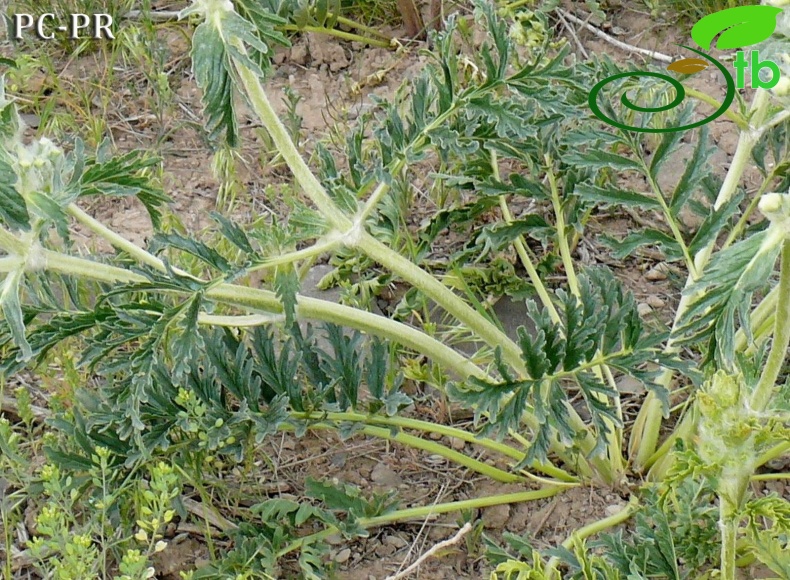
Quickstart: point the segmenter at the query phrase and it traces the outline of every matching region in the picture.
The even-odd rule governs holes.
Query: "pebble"
[[[483,511],[482,518],[483,524],[486,529],[502,529],[508,521],[510,516],[510,505],[506,504],[503,504],[487,508]]]
[[[373,469],[370,476],[371,481],[376,485],[390,487],[397,487],[403,483],[402,478],[393,470],[385,464],[379,462]]]
[[[659,297],[654,295],[649,295],[646,301],[648,305],[655,309],[659,309],[664,307],[666,303]]]
[[[659,264],[647,272],[645,276],[647,280],[654,281],[661,281],[667,279],[666,266],[662,264]]]
[[[336,563],[342,564],[348,561],[351,555],[351,551],[348,547],[338,552],[334,559]]]
[[[384,543],[392,546],[398,549],[405,548],[408,544],[408,542],[402,538],[396,535],[389,535],[384,539]]]
[[[376,546],[374,550],[375,554],[379,557],[386,557],[392,555],[396,550],[395,546],[389,544],[381,543]]]
[[[617,514],[625,508],[625,505],[621,504],[613,504],[605,507],[605,512],[606,516],[613,516]]]
[[[649,304],[645,303],[639,303],[637,307],[637,310],[640,316],[644,317],[647,316],[653,312],[653,310]]]
[[[449,441],[451,448],[457,451],[463,451],[465,448],[465,441],[459,438],[451,437]]]

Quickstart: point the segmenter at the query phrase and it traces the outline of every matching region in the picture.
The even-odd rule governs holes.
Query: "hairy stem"
[[[563,488],[547,486],[538,490],[512,493],[439,504],[399,510],[380,516],[368,518],[359,518],[358,523],[363,527],[368,528],[390,524],[396,522],[427,518],[433,515],[490,507],[499,505],[538,500],[553,496],[560,492]],[[338,532],[335,527],[330,527],[325,530],[296,540],[277,553],[278,558],[303,547],[321,540]]]
[[[760,126],[763,122],[769,103],[769,95],[767,91],[758,88],[750,108],[750,128],[741,132],[732,162],[714,204],[716,210],[730,200],[735,193],[750,159],[751,153],[761,134]],[[629,446],[629,454],[636,469],[643,469],[657,459],[656,454],[662,421],[662,405],[655,393],[649,392],[639,412],[633,428]],[[698,280],[691,274],[702,275],[717,242],[713,239],[708,245],[697,253],[694,258],[694,269],[690,272],[685,285],[686,289]],[[688,308],[696,297],[689,295],[683,295],[676,311],[672,328],[676,328]],[[656,382],[666,389],[670,388],[674,375],[672,370],[664,369]],[[670,337],[664,351],[669,354],[677,353],[679,349],[674,340]]]

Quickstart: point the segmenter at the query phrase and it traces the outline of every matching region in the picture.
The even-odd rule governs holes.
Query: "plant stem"
[[[490,496],[472,499],[399,510],[380,516],[358,519],[357,522],[363,527],[368,528],[390,524],[395,522],[426,518],[435,515],[454,512],[536,500],[554,496],[561,491],[561,487],[547,486],[541,489],[537,490]],[[337,533],[338,529],[331,526],[324,531],[297,539],[277,553],[277,559],[293,551]]]
[[[525,477],[496,468],[445,446],[435,441],[420,438],[402,431],[398,432],[390,428],[365,425],[359,430],[362,434],[399,443],[437,455],[441,456],[452,462],[462,466],[501,483],[517,483],[526,481]],[[337,423],[328,417],[325,421],[320,421],[307,425],[311,429],[320,429],[337,430]],[[282,429],[288,430],[293,428],[283,424]],[[315,413],[317,419],[320,418],[321,413]]]
[[[785,359],[790,341],[790,238],[786,238],[782,248],[780,278],[774,322],[773,343],[759,382],[751,398],[751,408],[758,412],[764,411],[770,401]]]
[[[416,430],[455,438],[502,454],[518,462],[522,461],[525,453],[505,444],[486,437],[481,437],[462,429],[454,427],[416,419],[396,416],[366,415],[359,413],[301,413],[291,412],[292,416],[299,419],[323,419],[336,422],[349,421],[391,426]],[[577,484],[577,478],[550,464],[537,464],[535,468],[562,481],[541,481],[545,484],[552,485]]]
[[[474,331],[491,347],[502,346],[505,360],[523,375],[525,368],[519,347],[494,325],[459,298],[449,289],[435,278],[410,261],[365,232],[363,223],[357,219],[353,222],[338,208],[303,159],[271,105],[257,76],[244,65],[234,61],[238,72],[253,109],[269,133],[278,150],[290,168],[296,180],[332,226],[341,232],[344,244],[354,247],[419,289],[470,329]]]
[[[557,241],[560,253],[570,290],[576,297],[580,296],[578,281],[566,235],[566,227],[564,211],[561,201],[559,189],[553,167],[553,162],[547,153],[545,157],[547,175],[550,186],[552,203],[555,215],[557,235]]]
[[[392,43],[387,41],[340,30],[308,25],[301,27],[291,24],[287,24],[280,27],[284,30],[292,32],[303,32],[318,33],[333,36],[347,41],[358,42],[382,48],[392,48]]]
[[[639,506],[637,495],[632,495],[628,503],[621,511],[606,518],[599,520],[581,528],[572,533],[562,544],[565,549],[570,550],[577,541],[583,540],[595,534],[620,524],[629,519]],[[557,568],[560,562],[559,558],[555,556],[550,559],[544,572],[547,579],[560,578]]]
[[[364,32],[373,36],[378,36],[386,40],[391,40],[390,36],[374,28],[367,26],[345,17],[338,15],[336,18],[337,22],[346,26],[360,30]]]
[[[523,236],[519,235],[514,241],[514,245],[521,262],[525,269],[542,303],[547,310],[553,322],[559,326],[561,323],[561,319],[554,304],[529,255],[528,255],[526,242]],[[499,197],[499,206],[506,224],[512,224],[514,219],[508,205],[505,194]],[[491,164],[494,177],[497,181],[501,181],[498,163],[498,159],[496,151],[492,148],[491,153]]]
[[[732,198],[747,166],[752,151],[761,133],[761,129],[755,128],[754,123],[762,123],[769,104],[769,95],[767,91],[758,88],[750,107],[750,128],[741,132],[733,159],[714,204],[714,209],[718,209]],[[629,454],[636,469],[648,468],[649,462],[657,459],[656,452],[662,421],[662,406],[655,393],[649,392],[637,416],[629,443]],[[717,241],[713,240],[694,256],[694,271],[697,276],[702,275]],[[696,297],[684,293],[675,313],[672,330],[676,329],[686,311]],[[669,369],[664,369],[656,382],[667,390],[670,386],[675,373]],[[672,354],[680,352],[671,335],[665,347],[665,353]],[[690,270],[685,286],[689,287],[697,281]],[[663,465],[661,472],[667,467]]]
[[[566,223],[559,188],[553,166],[553,161],[547,153],[545,159],[556,223],[558,246],[564,266],[569,287],[572,293],[577,299],[582,300],[577,276],[574,267],[571,252],[566,234]],[[608,461],[608,467],[605,477],[609,483],[614,483],[613,479],[621,477],[624,472],[624,465],[622,449],[622,431],[609,419],[603,419],[608,431],[607,439]],[[605,374],[603,365],[594,365],[593,372],[601,382],[608,382],[610,387],[617,393],[617,387],[610,372]],[[593,392],[592,397],[604,404],[608,403],[607,397],[601,393]],[[621,414],[619,396],[614,401],[618,414]],[[600,350],[596,356],[601,356]]]
[[[684,86],[685,91],[688,96],[695,98],[711,106],[717,110],[721,107],[721,103],[714,98],[706,94],[686,86]],[[749,130],[749,123],[742,115],[732,110],[728,109],[724,112],[724,116],[730,119],[737,125],[740,130]]]
[[[737,536],[738,526],[737,507],[732,504],[730,500],[720,495],[719,499],[720,505],[720,518],[719,525],[721,533],[721,561],[720,576],[721,580],[736,580],[736,574]]]

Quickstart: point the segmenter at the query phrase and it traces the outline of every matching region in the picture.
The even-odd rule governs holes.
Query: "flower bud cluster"
[[[719,369],[704,385],[698,395],[698,408],[700,412],[700,419],[698,429],[698,453],[705,463],[718,468],[725,474],[744,472],[752,473],[758,457],[757,446],[757,438],[761,430],[757,414],[752,411],[749,404],[749,392],[742,377]]]

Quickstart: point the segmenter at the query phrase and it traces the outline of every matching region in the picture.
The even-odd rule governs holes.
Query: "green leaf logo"
[[[781,8],[763,5],[743,6],[722,10],[704,17],[692,28],[691,35],[694,41],[703,49],[709,50],[715,37],[721,33],[716,47],[722,50],[738,48],[756,44],[770,37],[776,27],[776,15],[782,12]]]

